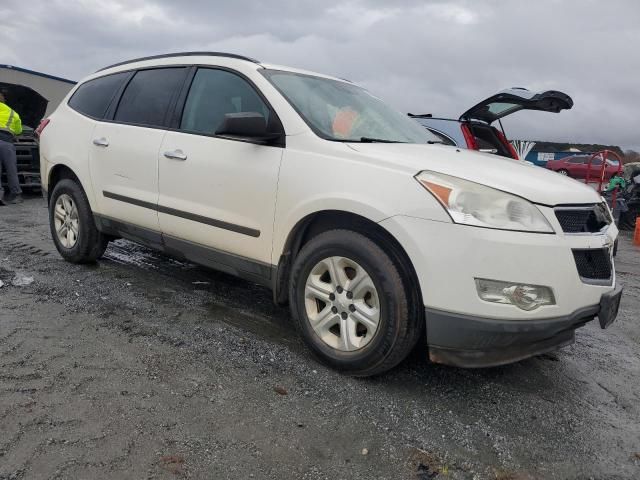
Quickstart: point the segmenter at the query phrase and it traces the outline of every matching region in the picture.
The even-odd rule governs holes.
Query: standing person
[[[6,102],[4,94],[0,91],[0,177],[3,169],[6,171],[9,189],[9,193],[5,196],[0,182],[0,205],[22,203],[21,191],[17,172],[17,160],[15,147],[13,143],[14,137],[22,133],[22,126],[20,116],[4,102]]]

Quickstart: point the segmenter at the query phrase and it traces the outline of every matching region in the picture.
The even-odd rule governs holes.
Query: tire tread
[[[321,233],[304,245],[294,262],[290,280],[290,307],[298,331],[316,357],[323,363],[352,376],[364,377],[380,374],[393,368],[403,361],[417,344],[423,331],[422,317],[415,314],[416,308],[409,304],[417,297],[407,292],[412,283],[401,275],[401,269],[395,264],[390,255],[385,252],[386,245],[378,239],[375,240],[362,233],[344,229],[333,229]],[[368,273],[377,275],[385,284],[385,289],[389,288],[397,293],[391,304],[395,313],[402,317],[394,322],[395,330],[390,338],[386,337],[380,347],[385,353],[370,365],[357,367],[342,365],[337,361],[325,358],[305,335],[303,322],[307,322],[303,305],[298,305],[297,281],[306,281],[299,277],[307,261],[320,249],[341,244],[355,247],[378,262],[377,271]]]

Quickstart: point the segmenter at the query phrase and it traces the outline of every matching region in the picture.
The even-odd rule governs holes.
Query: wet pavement
[[[351,379],[315,363],[296,335],[286,310],[273,306],[269,290],[236,278],[172,259],[122,239],[110,245],[104,258],[95,266],[75,266],[62,261],[53,247],[47,224],[47,211],[43,199],[31,198],[22,205],[0,208],[0,387],[0,479],[101,478],[453,479],[640,478],[640,248],[632,247],[630,234],[621,236],[616,272],[625,292],[618,321],[605,332],[594,322],[577,331],[577,343],[560,351],[503,367],[481,370],[465,370],[429,364],[421,348],[395,370],[374,379]]]

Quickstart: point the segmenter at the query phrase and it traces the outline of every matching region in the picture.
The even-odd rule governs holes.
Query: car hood
[[[562,92],[556,91],[532,92],[524,88],[513,88],[506,89],[480,102],[469,109],[460,116],[460,120],[479,120],[489,124],[506,116],[521,110],[536,110],[557,113],[563,110],[571,109],[573,105],[573,101],[570,96]]]
[[[348,146],[369,159],[389,167],[402,168],[414,175],[423,170],[429,170],[461,178],[517,195],[539,204],[548,205],[597,203],[602,201],[600,194],[590,187],[573,179],[558,174],[549,170],[509,158],[441,145],[395,144],[375,143],[369,144],[349,143]]]
[[[44,116],[48,105],[48,100],[31,88],[21,85],[0,82],[0,91],[5,95],[6,104],[18,113],[23,124],[34,128],[37,127]]]

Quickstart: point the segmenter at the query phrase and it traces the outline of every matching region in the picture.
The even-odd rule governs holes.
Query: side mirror
[[[265,118],[261,113],[253,112],[240,112],[238,113],[231,113],[225,114],[224,120],[220,126],[215,132],[216,135],[235,137],[250,140],[261,141],[267,143],[283,137],[281,133],[268,132],[267,127],[267,123]]]

